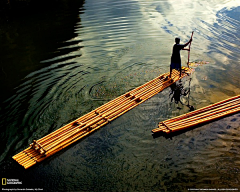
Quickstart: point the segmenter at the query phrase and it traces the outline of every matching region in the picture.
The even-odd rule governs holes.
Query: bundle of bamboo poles
[[[172,78],[169,78],[169,73],[165,73],[146,83],[130,91],[103,105],[70,123],[49,134],[42,138],[38,140],[34,140],[27,149],[24,150],[13,157],[13,159],[26,168],[26,169],[43,160],[87,135],[96,130],[123,114],[145,101],[158,93],[178,80],[192,73],[193,69],[182,67],[182,75],[180,78],[178,70],[173,70]]]
[[[233,97],[232,97],[214,104],[199,109],[177,117],[161,122],[158,124],[158,128],[152,130],[152,134],[158,133],[162,133],[167,134],[171,133],[185,129],[201,124],[206,123],[231,114],[236,113],[240,111],[240,95],[237,96]]]

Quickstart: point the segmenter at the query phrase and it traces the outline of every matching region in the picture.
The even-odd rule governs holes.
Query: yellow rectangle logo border
[[[7,183],[7,179],[6,178],[2,178],[2,185],[6,185]]]

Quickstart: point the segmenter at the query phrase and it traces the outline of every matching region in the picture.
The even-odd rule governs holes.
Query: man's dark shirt
[[[182,65],[181,64],[180,50],[184,48],[186,46],[179,44],[175,44],[173,47],[172,55],[171,59],[171,63],[174,63]]]

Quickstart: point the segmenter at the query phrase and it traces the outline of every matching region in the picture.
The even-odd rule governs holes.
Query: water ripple
[[[239,94],[239,38],[239,2],[224,0],[217,3],[213,0],[203,2],[198,0],[184,1],[131,1],[123,0],[119,1],[103,0],[99,1],[87,0],[83,7],[79,9],[78,20],[73,27],[74,36],[68,36],[66,41],[57,42],[58,47],[35,65],[41,64],[41,67],[27,74],[15,89],[13,94],[1,105],[1,152],[0,161],[9,160],[13,154],[27,147],[32,140],[40,138],[45,135],[114,98],[152,79],[162,73],[169,71],[170,56],[175,37],[179,35],[182,43],[190,39],[191,31],[195,30],[191,53],[191,60],[205,60],[210,61],[208,65],[196,67],[191,84],[183,81],[185,87],[191,87],[191,94],[190,101],[197,109],[233,95]],[[237,179],[240,169],[236,166],[239,162],[239,114],[231,116],[217,122],[199,127],[170,139],[160,138],[153,139],[151,135],[151,129],[156,128],[158,122],[187,112],[187,109],[172,102],[169,97],[170,89],[166,89],[161,93],[120,117],[110,124],[41,165],[32,171],[41,181],[45,180],[45,175],[51,172],[49,181],[65,189],[93,191],[154,191],[183,191],[191,187],[227,186],[225,182],[227,177],[232,188],[240,183]],[[182,52],[182,62],[185,66],[187,59],[187,52]],[[52,184],[44,183],[47,188]]]

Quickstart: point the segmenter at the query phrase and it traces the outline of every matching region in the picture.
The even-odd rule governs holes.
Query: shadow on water
[[[84,2],[83,0],[77,1],[78,0],[70,1],[61,0],[54,3],[44,2],[30,5],[20,6],[22,5],[15,6],[7,12],[5,18],[0,19],[1,28],[0,33],[0,51],[1,55],[0,60],[0,89],[3,90],[0,96],[0,100],[3,101],[14,93],[14,88],[18,86],[26,75],[41,68],[46,67],[46,63],[41,63],[40,61],[66,54],[81,48],[76,46],[73,48],[59,50],[58,48],[64,46],[68,46],[72,43],[67,43],[66,41],[77,36],[74,30],[76,23],[80,21],[79,13],[79,9],[83,6]],[[77,45],[77,42],[73,43]]]
[[[22,143],[28,143],[27,138],[29,135],[26,130],[30,130],[32,126],[37,126],[33,124],[29,127],[29,122],[36,118],[36,114],[40,114],[45,107],[41,102],[47,95],[54,84],[48,88],[49,84],[49,77],[55,79],[60,77],[60,75],[55,75],[58,77],[53,77],[53,68],[59,68],[74,64],[68,61],[70,57],[79,57],[82,55],[75,55],[67,56],[73,51],[81,49],[83,47],[78,45],[78,41],[70,42],[65,42],[77,36],[75,29],[76,23],[81,21],[78,9],[82,9],[84,1],[68,1],[63,0],[56,2],[59,4],[45,4],[41,6],[42,10],[34,12],[21,13],[17,12],[12,12],[16,9],[11,10],[6,17],[6,20],[2,19],[0,21],[1,26],[0,35],[0,87],[1,91],[0,100],[0,115],[1,133],[0,137],[1,141],[0,154],[1,152],[0,162],[11,152],[18,146],[17,141],[20,136]],[[36,71],[41,71],[41,69],[48,70],[42,77],[37,80],[33,77],[27,77],[27,75],[32,74]],[[46,88],[40,98],[34,99],[33,95],[39,88],[39,93],[41,88]],[[50,58],[58,58],[54,60],[60,65],[53,65],[53,62],[41,62]],[[30,105],[38,106],[38,111],[28,110],[31,109]],[[50,99],[48,102],[54,103],[54,99]],[[31,6],[20,10],[30,9]],[[60,47],[68,47],[64,49],[60,49]],[[61,78],[65,74],[61,73]],[[45,75],[49,75],[47,79]],[[57,74],[55,69],[54,73]],[[62,55],[68,55],[65,57]]]
[[[189,109],[189,111],[193,111],[194,110],[194,106],[193,106],[189,104],[190,96],[190,84],[192,79],[190,77],[189,82],[189,88],[184,88],[184,87],[181,80],[178,82],[176,82],[170,86],[171,90],[171,94],[170,92],[169,97],[171,96],[171,102],[173,102],[173,99],[176,104],[180,103],[182,105],[186,105]],[[183,97],[187,97],[187,104],[184,104],[181,99]],[[177,107],[177,109],[182,109],[179,107]]]

